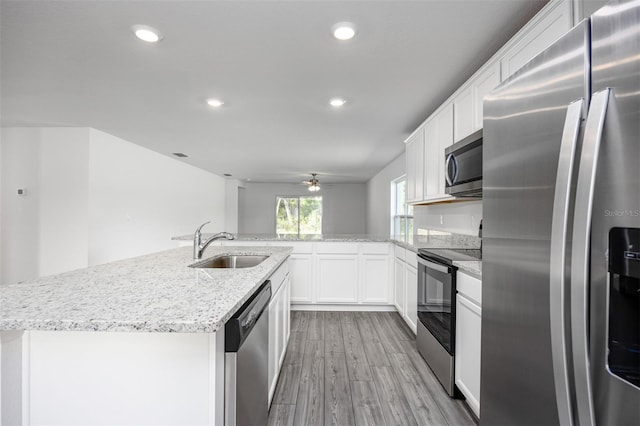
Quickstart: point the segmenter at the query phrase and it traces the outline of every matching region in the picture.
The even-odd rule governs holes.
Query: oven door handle
[[[443,265],[438,264],[426,259],[419,257],[418,258],[418,262],[428,268],[444,273],[449,273],[451,272],[451,268]]]

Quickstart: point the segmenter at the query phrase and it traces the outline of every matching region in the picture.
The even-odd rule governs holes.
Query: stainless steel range
[[[417,343],[419,351],[450,396],[454,396],[455,392],[454,379],[455,327],[456,267],[452,265],[454,261],[472,261],[481,259],[481,250],[429,249],[420,249],[418,255],[418,310]]]

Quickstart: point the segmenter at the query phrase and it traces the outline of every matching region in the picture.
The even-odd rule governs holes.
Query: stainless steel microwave
[[[482,128],[458,142],[445,149],[445,173],[446,183],[445,192],[451,195],[461,197],[482,197],[482,165],[483,161],[482,154]]]

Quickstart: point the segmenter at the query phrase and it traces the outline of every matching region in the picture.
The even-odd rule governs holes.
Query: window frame
[[[298,201],[297,226],[298,230],[297,234],[280,234],[283,235],[295,235],[300,237],[300,198],[320,198],[320,202],[321,210],[323,207],[323,195],[276,195],[275,198],[274,224],[274,233],[277,235],[281,235],[277,232],[278,230],[278,199],[297,199]],[[320,234],[307,234],[310,235],[322,235],[322,220],[320,226]]]
[[[390,234],[392,237],[401,236],[406,240],[408,240],[410,228],[409,223],[413,228],[413,222],[414,218],[413,213],[413,206],[406,201],[406,192],[407,176],[406,174],[391,180],[390,184],[391,188],[390,193]],[[405,183],[405,197],[402,214],[398,214],[396,208],[398,204],[398,185],[403,182]],[[398,218],[400,223],[404,222],[404,235],[400,233],[402,228],[401,224],[398,230],[395,225]]]

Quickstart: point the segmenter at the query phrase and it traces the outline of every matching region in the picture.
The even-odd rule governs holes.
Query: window
[[[413,206],[406,203],[406,175],[391,182],[391,235],[401,237],[407,240],[413,233]]]
[[[289,197],[279,196],[276,199],[276,234],[295,235],[322,234],[322,196],[293,196]]]

